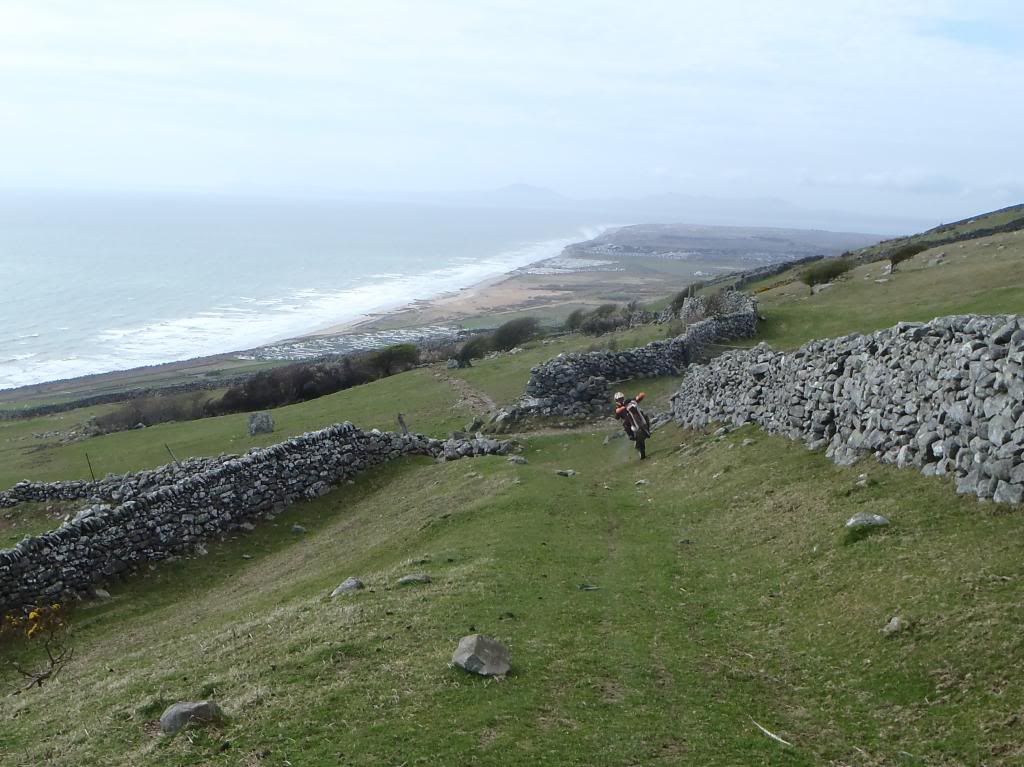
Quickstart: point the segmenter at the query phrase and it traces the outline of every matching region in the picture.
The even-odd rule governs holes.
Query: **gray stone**
[[[468,672],[484,676],[499,676],[507,674],[511,666],[511,657],[509,649],[502,643],[496,639],[479,634],[473,634],[462,638],[452,657],[452,664]]]
[[[1016,504],[1020,504],[1024,498],[1024,487],[1000,480],[992,497],[994,501],[1001,503]]]
[[[424,584],[428,584],[432,582],[431,577],[425,573],[416,573],[401,577],[398,581],[398,585],[404,586]]]
[[[888,636],[892,636],[903,632],[908,626],[907,622],[902,617],[897,615],[891,618],[885,626],[880,630],[883,635]]]
[[[274,420],[272,416],[268,411],[250,413],[248,421],[248,431],[250,436],[266,433],[272,433],[275,428]]]
[[[868,512],[858,512],[847,520],[845,527],[849,529],[855,529],[886,526],[890,524],[889,519],[881,515]]]
[[[365,588],[364,583],[359,579],[355,577],[349,577],[333,590],[330,596],[333,598],[338,596],[355,592]]]
[[[307,530],[304,526],[297,524],[293,524],[290,531],[294,534],[303,534],[307,532]]]
[[[164,711],[159,720],[161,731],[165,734],[175,734],[190,723],[203,724],[223,720],[223,713],[218,704],[210,700],[194,702],[181,702],[173,704]]]
[[[404,455],[413,454],[455,458],[507,453],[509,443],[490,439],[444,442],[413,434],[364,432],[345,422],[264,448],[253,448],[242,456],[227,455],[197,459],[189,458],[154,469],[123,475],[110,475],[94,482],[21,483],[0,494],[0,506],[32,501],[95,499],[91,505],[54,531],[24,540],[12,549],[0,550],[0,610],[92,593],[98,578],[125,574],[161,560],[172,561],[182,556],[206,554],[203,541],[255,529],[255,520],[273,518],[292,503],[321,494],[331,487],[348,483],[361,471]],[[249,552],[242,559],[254,559]]]
[[[563,469],[561,470],[557,470],[556,474],[560,476],[568,477],[572,477],[576,475],[576,471],[572,469]]]
[[[515,454],[508,456],[507,461],[510,463],[523,465],[528,463],[528,460],[524,457],[520,455]]]

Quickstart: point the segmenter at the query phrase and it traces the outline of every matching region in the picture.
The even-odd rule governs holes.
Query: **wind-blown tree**
[[[922,252],[928,250],[930,246],[924,243],[912,243],[895,249],[889,253],[888,258],[890,265],[890,273],[895,273],[897,265],[912,258]]]

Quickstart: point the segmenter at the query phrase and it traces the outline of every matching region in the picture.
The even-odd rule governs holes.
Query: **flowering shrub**
[[[45,667],[38,671],[29,671],[12,662],[16,670],[28,680],[24,690],[34,686],[40,686],[57,674],[72,657],[73,651],[66,643],[68,628],[66,612],[59,603],[25,608],[20,613],[12,612],[4,614],[0,620],[0,640],[13,640],[20,639],[42,644],[46,657]]]

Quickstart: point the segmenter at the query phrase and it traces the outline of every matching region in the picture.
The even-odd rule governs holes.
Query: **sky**
[[[1015,0],[806,0],[741,1],[409,0],[340,1],[157,0],[0,0],[0,189],[212,193],[281,196],[382,196],[532,184],[575,198],[638,197],[671,193],[730,198],[775,197],[801,206],[919,217],[939,222],[1024,201],[1024,152],[1019,151],[1024,114],[1024,19]]]

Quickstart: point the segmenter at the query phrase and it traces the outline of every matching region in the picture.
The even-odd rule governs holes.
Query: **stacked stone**
[[[606,408],[608,403],[609,381],[670,375],[676,375],[687,360],[685,345],[674,341],[657,341],[642,347],[616,352],[599,352],[563,354],[531,370],[531,377],[527,385],[525,405],[546,415],[578,415],[588,413],[595,409]]]
[[[958,492],[1009,503],[1021,503],[1024,489],[1024,319],[1014,315],[988,316],[965,315],[938,318],[927,323],[903,323],[877,333],[810,342],[792,354],[779,353],[762,344],[751,350],[726,353],[705,366],[691,367],[673,401],[673,417],[681,426],[700,427],[712,422],[757,423],[768,431],[802,440],[844,466],[870,453],[883,462],[919,468],[925,475],[954,476]]]
[[[136,479],[150,488],[113,506],[100,504],[86,509],[54,531],[21,541],[15,548],[0,551],[0,610],[61,599],[90,589],[98,582],[137,569],[141,564],[193,551],[202,542],[248,526],[249,520],[273,516],[295,501],[320,496],[337,484],[370,467],[404,455],[420,454],[446,460],[470,456],[508,453],[509,443],[484,438],[442,441],[421,436],[362,431],[346,422],[240,456],[223,456],[193,474],[180,474],[181,466],[167,467],[122,478],[124,486],[134,488]],[[175,479],[157,487],[148,484],[156,475]]]
[[[11,507],[23,502],[43,502],[85,500],[97,502],[116,502],[129,499],[160,486],[171,484],[199,472],[208,470],[226,458],[191,458],[184,461],[141,472],[121,475],[112,474],[93,482],[81,480],[63,481],[48,483],[24,481],[18,483],[6,491],[0,492],[0,507]]]
[[[584,416],[607,410],[610,400],[610,382],[679,374],[688,363],[702,354],[706,346],[714,341],[750,337],[756,333],[757,312],[755,299],[741,293],[729,293],[727,308],[737,310],[731,313],[693,323],[682,335],[669,341],[655,341],[643,347],[617,352],[598,352],[562,354],[532,369],[525,396],[512,411],[503,411],[495,417],[496,421],[504,422],[531,415],[554,416]]]

